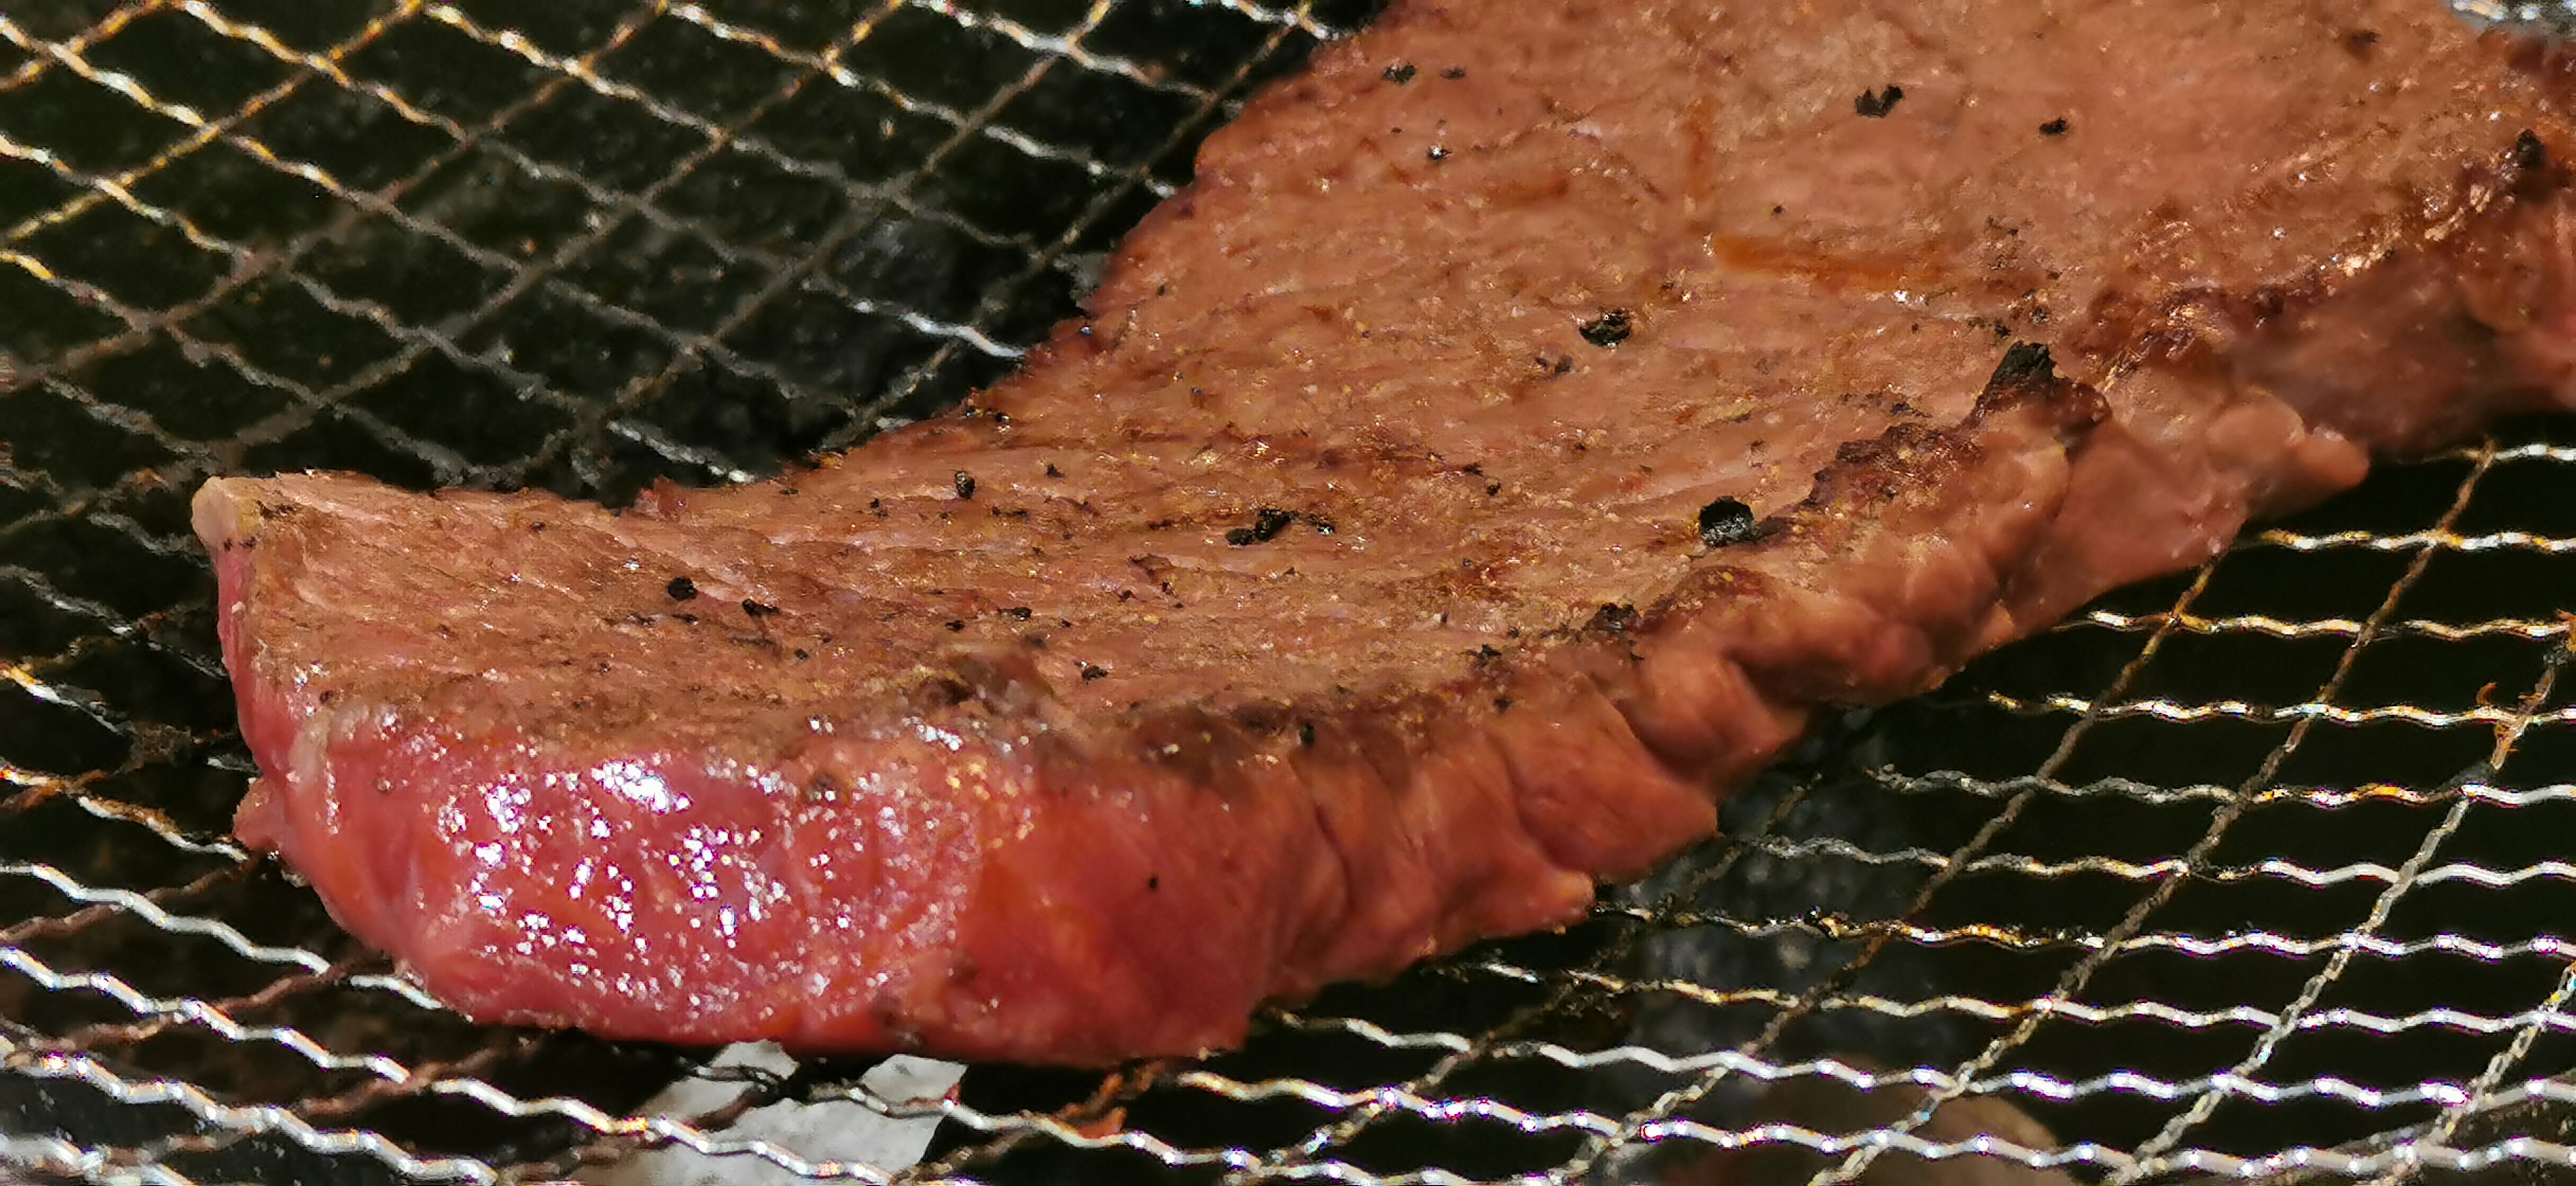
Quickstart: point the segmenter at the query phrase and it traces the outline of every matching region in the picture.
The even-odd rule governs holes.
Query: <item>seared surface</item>
[[[2481,41],[2429,1],[2037,5],[1988,0],[1855,11],[1677,2],[1480,5],[1414,0],[1256,101],[1203,151],[1197,184],[1137,231],[1080,322],[969,412],[897,431],[805,474],[725,491],[660,490],[623,516],[540,496],[412,496],[340,475],[210,483],[197,510],[224,582],[226,648],[263,770],[241,828],[285,853],[345,922],[478,1017],[576,1024],[614,1035],[1082,1062],[1232,1043],[1255,1003],[1581,913],[1596,878],[1631,875],[1709,829],[1710,797],[1794,738],[1817,706],[1901,697],[2115,584],[2200,560],[2246,520],[2358,481],[2369,449],[2415,449],[2567,390],[2570,214],[2552,147],[2573,152],[2556,64]]]

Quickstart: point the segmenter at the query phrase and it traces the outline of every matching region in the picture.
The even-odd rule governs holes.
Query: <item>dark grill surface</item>
[[[975,1068],[948,1099],[884,1100],[859,1083],[867,1064],[808,1060],[787,1073],[707,1068],[709,1054],[465,1024],[336,931],[311,897],[223,835],[249,774],[212,636],[212,581],[186,529],[187,494],[211,473],[346,467],[409,485],[528,485],[620,502],[649,480],[734,481],[938,408],[998,375],[1060,315],[1119,233],[1187,177],[1190,150],[1250,87],[1369,15],[1369,0],[885,0],[134,0],[0,0],[0,1162],[49,1181],[508,1182],[590,1172],[664,1144],[685,1168],[869,1181],[1591,1181],[1717,1170],[1730,1147],[1768,1147],[1780,1180],[1831,1179],[1928,1155],[2059,1166],[2079,1180],[2399,1179],[2424,1166],[2533,1175],[2570,1164],[2576,1033],[2576,681],[2563,678],[2576,606],[2576,424],[2526,422],[2460,452],[2386,470],[2358,494],[2248,539],[2203,571],[2125,593],[1916,702],[1844,722],[1727,809],[1727,834],[1564,934],[1505,943],[1268,1017],[1245,1053],[1101,1076]],[[843,1162],[733,1126],[741,1111],[774,1103],[939,1118],[928,1160],[910,1169]],[[1925,1115],[1953,1095],[2000,1099],[2054,1133],[1989,1122],[1980,1138]],[[1902,1098],[1869,1121],[1778,1109],[1834,1084]],[[684,1077],[717,1081],[731,1104],[671,1116],[638,1109]]]

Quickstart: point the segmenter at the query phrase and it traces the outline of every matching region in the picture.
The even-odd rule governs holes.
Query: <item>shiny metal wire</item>
[[[2009,655],[1905,713],[2041,739],[2008,770],[1856,759],[1874,740],[1803,760],[1730,816],[1729,835],[1646,886],[1607,896],[1580,951],[1501,945],[1426,970],[1413,985],[1467,992],[1467,1021],[1424,1020],[1367,993],[1273,1013],[1246,1057],[1127,1071],[1066,1102],[884,1099],[842,1073],[742,1082],[738,1103],[778,1098],[942,1121],[945,1137],[922,1166],[853,1165],[727,1128],[737,1111],[657,1115],[528,1070],[565,1054],[542,1035],[473,1030],[315,920],[271,913],[297,892],[223,835],[221,808],[251,771],[225,720],[187,706],[221,694],[201,571],[176,495],[205,474],[257,463],[387,464],[414,482],[538,483],[594,492],[636,475],[742,480],[763,463],[666,406],[709,375],[807,416],[800,447],[845,444],[1012,361],[1034,336],[1029,294],[1070,288],[1121,222],[1186,180],[1186,150],[1259,79],[1359,14],[1234,0],[854,0],[802,25],[781,6],[656,1],[580,8],[570,32],[508,5],[419,0],[312,6],[330,20],[245,1],[0,2],[0,308],[0,463],[0,814],[0,1004],[0,1165],[95,1182],[210,1182],[280,1164],[434,1183],[547,1180],[660,1146],[812,1180],[974,1182],[1083,1157],[1194,1181],[1578,1182],[1656,1173],[1718,1151],[1767,1146],[1819,1153],[1815,1181],[1850,1180],[1887,1158],[1987,1158],[2109,1181],[2306,1174],[2390,1182],[2422,1169],[2576,1163],[2576,1147],[2495,1125],[2576,1099],[2576,939],[2541,927],[2427,923],[2413,907],[2435,895],[2459,908],[2576,883],[2576,843],[2496,855],[2499,820],[2551,827],[2576,799],[2576,766],[2551,748],[2576,715],[2562,682],[2576,600],[2509,596],[2485,611],[2419,597],[2448,566],[2492,557],[2543,567],[2576,545],[2534,492],[2576,493],[2576,448],[2547,429],[2505,434],[2381,478],[2380,519],[2267,528],[2148,603],[2115,597],[2016,654],[2106,647],[2116,662],[2034,687]],[[836,262],[897,224],[1000,260],[943,309],[869,290]],[[1071,77],[1110,79],[1159,113],[1150,142],[1112,149],[1055,135],[1031,101]],[[566,164],[525,129],[572,110],[602,110],[680,141],[647,175]],[[721,170],[811,189],[832,212],[792,245],[749,234],[693,189]],[[478,278],[472,297],[426,314],[330,262],[370,234]],[[1747,1114],[1762,1085],[1804,1081],[1913,1094],[1910,1116],[1856,1131]],[[951,184],[982,161],[1059,170],[1078,196],[1048,225],[998,225]],[[2092,758],[2128,729],[2257,736],[2243,763],[2181,778]],[[2307,778],[2310,752],[2391,728],[2466,748],[2435,774]],[[489,388],[530,437],[495,445],[384,394],[425,373]],[[862,319],[897,344],[857,396],[801,351],[799,309]],[[799,104],[863,100],[919,134],[857,161],[790,134]],[[636,344],[608,377],[580,383],[512,335],[533,309]],[[2170,1000],[2122,988],[2125,970],[2160,960],[2291,970],[2278,989]],[[2275,816],[2323,821],[2397,812],[2396,843],[2347,852],[2269,851],[2239,839]],[[298,143],[291,112],[315,103],[361,113],[416,149],[353,163]],[[2296,652],[2316,678],[2280,696],[2171,684],[2195,646],[2261,665]],[[1986,1098],[2122,1139],[1936,1136],[1939,1104]],[[2061,1035],[2139,1032],[2224,1048],[2178,1071],[2067,1060]],[[945,39],[992,60],[981,92],[898,72],[870,48],[896,36]],[[2249,563],[2358,584],[2334,612],[2275,611],[2233,588]],[[2448,648],[2491,670],[2472,695],[2385,679],[2376,657],[2404,647]],[[2327,1055],[2434,1038],[2473,1055],[2439,1076],[2344,1073]],[[711,304],[676,314],[666,285],[601,282],[600,268],[678,244]],[[508,241],[459,175],[578,209],[579,218]],[[2115,829],[2134,812],[2175,812],[2188,824],[2162,853],[2066,849],[2067,827]],[[1831,870],[1894,898],[1781,905],[1777,869]],[[2351,1137],[2248,1146],[2241,1113],[2332,1116]],[[1947,804],[1949,828],[1891,837],[1833,803]],[[318,211],[283,229],[203,197],[228,185],[267,186]],[[2111,903],[2080,923],[1995,908],[1994,884]],[[506,94],[460,99],[403,53],[515,74]],[[2428,1002],[2354,988],[2394,974],[2518,986]],[[150,393],[152,377],[183,373],[238,393],[219,415]],[[1826,1046],[1937,1031],[1949,1045],[1893,1064]],[[2237,925],[2167,921],[2207,893],[2262,895]],[[1936,971],[1960,955],[2043,961],[2017,985]],[[1669,1031],[1582,1022],[1651,1007],[1735,1020]],[[728,99],[686,93],[671,64],[764,78]],[[361,344],[352,360],[288,348],[326,331]],[[1218,48],[1157,58],[1152,37],[1187,34]],[[222,86],[171,66],[189,59],[233,72]],[[2085,1109],[2108,1100],[2145,1111],[2117,1124]]]

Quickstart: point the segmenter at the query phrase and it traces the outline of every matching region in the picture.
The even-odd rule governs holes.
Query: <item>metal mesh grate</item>
[[[657,1146],[787,1176],[905,1181],[1731,1179],[1744,1148],[1782,1156],[1766,1172],[1839,1179],[1904,1158],[1986,1157],[2120,1182],[2292,1174],[2388,1181],[2427,1167],[2571,1165],[2576,941],[2551,929],[2576,913],[2576,697],[2562,677],[2576,621],[2576,435],[2564,421],[2514,426],[2468,450],[2385,472],[2363,491],[1980,665],[1937,696],[1845,722],[1728,808],[1726,836],[1562,934],[1514,941],[1271,1016],[1243,1053],[1101,1077],[979,1067],[946,1099],[879,1099],[852,1065],[812,1059],[788,1074],[709,1067],[705,1054],[465,1025],[334,930],[310,897],[222,837],[247,774],[211,632],[211,582],[185,529],[186,494],[209,472],[313,466],[361,469],[406,484],[532,485],[618,501],[651,479],[736,480],[939,406],[997,375],[1066,308],[1117,234],[1187,177],[1190,150],[1248,88],[1367,15],[1367,0],[883,0],[508,4],[497,0],[0,0],[0,677],[0,1164],[97,1181],[518,1181],[574,1174]],[[940,1119],[927,1161],[892,1173],[732,1130],[743,1111],[774,1102]],[[725,1084],[732,1104],[679,1116],[637,1110],[664,1085],[689,1075]],[[1866,1087],[1894,1120],[1777,1112],[1783,1098]],[[2045,1126],[1952,1123],[1955,1097],[2004,1102]]]

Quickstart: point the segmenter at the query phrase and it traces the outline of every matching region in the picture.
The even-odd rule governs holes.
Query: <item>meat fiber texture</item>
[[[338,473],[211,481],[195,510],[220,572],[223,644],[261,776],[238,815],[243,838],[281,853],[346,926],[471,1016],[636,1038],[1086,1065],[1235,1045],[1259,1004],[1584,915],[1599,882],[1633,877],[1712,831],[1715,802],[1837,707],[1903,698],[2113,586],[2207,558],[2248,521],[2353,485],[2375,451],[2417,450],[2571,396],[2570,69],[2549,50],[2476,33],[2429,0],[1809,5],[1399,0],[1382,20],[1259,96],[1202,150],[1196,181],[1133,233],[1077,321],[971,405],[776,480],[717,490],[656,489],[623,513],[534,493],[417,495]]]

